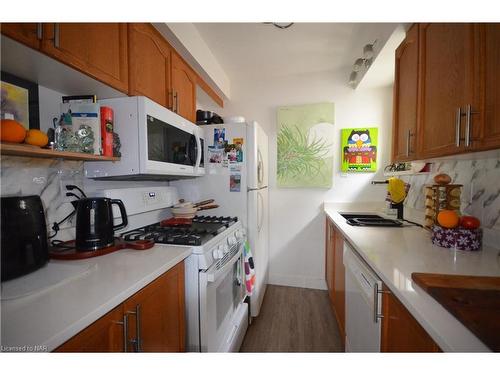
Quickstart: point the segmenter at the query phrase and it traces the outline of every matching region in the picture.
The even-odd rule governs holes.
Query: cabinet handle
[[[379,294],[388,294],[392,293],[390,291],[386,291],[379,289],[379,287],[378,282],[375,282],[374,285],[374,322],[378,324],[379,319],[383,318],[384,316],[383,314],[379,313],[379,305],[378,300]]]
[[[140,315],[140,304],[139,304],[135,306],[135,311],[127,311],[127,314],[130,314],[135,315],[136,327],[136,337],[130,341],[134,346],[135,352],[141,352],[141,329],[140,320],[141,322]]]
[[[476,111],[472,111],[472,107],[469,103],[466,107],[466,120],[465,141],[465,146],[470,148],[471,144],[471,139],[472,141],[471,132],[472,125],[471,116],[473,114],[477,114],[480,112]]]
[[[168,100],[167,107],[172,111],[174,111],[173,93],[174,92],[169,90],[168,95]]]
[[[408,129],[407,133],[407,137],[406,152],[406,156],[409,157],[410,155],[411,150],[410,139],[412,135],[410,129]]]
[[[458,107],[456,115],[456,147],[460,147],[461,136],[460,132],[462,112],[461,111],[461,107]]]
[[[123,321],[114,323],[119,324],[123,326],[123,352],[127,352],[128,338],[128,318],[127,314],[124,314],[123,317]]]
[[[56,23],[54,25],[54,46],[57,48],[61,47],[60,46],[60,32],[59,25],[60,24]]]
[[[177,92],[175,91],[173,91],[173,96],[172,111],[176,113],[177,113],[177,103],[178,99]]]
[[[43,28],[42,23],[37,23],[37,38],[38,40],[42,40],[43,36]]]

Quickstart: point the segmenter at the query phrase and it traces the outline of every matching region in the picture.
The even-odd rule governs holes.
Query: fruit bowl
[[[481,250],[482,244],[482,229],[473,229],[457,228],[449,229],[436,225],[432,226],[432,243],[438,246],[448,248],[469,251],[476,251]]]

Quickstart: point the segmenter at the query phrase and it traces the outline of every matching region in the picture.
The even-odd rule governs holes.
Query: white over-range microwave
[[[116,162],[85,162],[85,175],[89,178],[123,180],[148,180],[175,179],[186,177],[201,176],[205,174],[203,153],[204,147],[203,130],[196,125],[162,106],[143,96],[99,100],[100,105],[111,107],[114,113],[114,130],[119,136],[121,143],[121,160]]]

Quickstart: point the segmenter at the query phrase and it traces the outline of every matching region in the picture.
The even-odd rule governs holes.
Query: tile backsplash
[[[496,155],[495,157],[471,160],[434,160],[431,173],[427,175],[404,176],[402,179],[411,184],[405,203],[405,207],[416,213],[420,222],[423,222],[425,195],[424,186],[434,184],[433,177],[439,173],[447,173],[452,179],[452,183],[463,185],[461,197],[461,210],[462,214],[472,215],[477,217],[481,220],[483,228],[488,231],[493,231],[497,234],[500,234],[500,158]]]
[[[84,163],[80,161],[74,161],[6,156],[1,157],[1,196],[15,196],[40,195],[45,209],[47,226],[49,235],[53,233],[51,229],[54,222],[58,222],[64,218],[73,211],[73,206],[69,203],[64,186],[70,184],[80,187],[90,196],[95,192],[102,189],[119,189],[133,187],[146,187],[169,186],[169,181],[95,181],[84,177]],[[160,209],[134,215],[128,215],[129,225],[120,232],[133,228],[156,222],[171,216],[169,209]],[[61,230],[54,239],[66,241],[74,238],[76,219],[72,217],[60,226]]]
[[[1,163],[1,196],[15,196],[36,195],[40,196],[46,211],[46,219],[49,230],[54,222],[58,222],[72,212],[73,206],[68,202],[61,185],[73,184],[83,188],[83,162],[79,161],[68,161],[47,159],[16,157],[2,156]],[[61,227],[61,231],[56,239],[66,240],[71,239],[74,235],[70,228],[74,227],[74,222],[68,219]]]

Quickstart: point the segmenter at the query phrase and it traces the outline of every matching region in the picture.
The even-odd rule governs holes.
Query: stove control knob
[[[212,253],[214,259],[218,259],[219,255],[218,257],[218,250],[216,249],[214,249]]]
[[[223,245],[223,253],[226,254],[229,252],[229,246],[227,245]]]
[[[235,242],[235,240],[233,236],[228,236],[227,240],[227,244],[230,246],[232,246]]]
[[[218,257],[219,259],[223,258],[225,253],[224,248],[224,246],[223,245],[219,245],[218,248]]]

